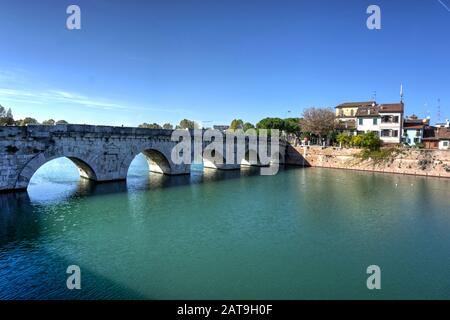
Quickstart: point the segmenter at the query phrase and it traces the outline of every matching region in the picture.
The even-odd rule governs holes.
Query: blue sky
[[[300,116],[304,108],[314,106],[335,106],[341,102],[370,100],[375,90],[378,103],[398,102],[400,83],[404,85],[407,114],[429,115],[437,122],[437,100],[441,99],[441,121],[450,116],[450,0],[397,1],[331,0],[302,1],[230,0],[172,1],[66,0],[0,0],[0,104],[12,108],[16,118],[31,116],[41,121],[48,118],[65,119],[73,123],[102,124],[135,126],[142,122],[177,123],[184,117],[210,124],[228,124],[234,117],[253,122],[267,116]],[[75,3],[81,7],[82,30],[66,30],[66,7]],[[382,29],[374,31],[366,28],[367,8],[371,3],[381,6]]]

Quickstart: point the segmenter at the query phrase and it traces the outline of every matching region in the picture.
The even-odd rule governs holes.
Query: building
[[[399,103],[391,104],[383,104],[379,106],[380,126],[380,136],[381,140],[385,143],[400,143],[403,130],[403,126],[404,106],[403,102]]]
[[[368,101],[364,102],[349,102],[343,103],[335,107],[336,117],[336,130],[340,132],[346,132],[350,135],[354,135],[357,133],[356,116],[359,108],[363,108],[373,106],[371,105],[376,105],[376,101]]]
[[[349,120],[354,120],[356,116],[357,110],[362,107],[368,107],[373,105],[377,105],[375,101],[369,101],[365,102],[349,102],[343,103],[339,105],[335,108],[336,110],[336,119],[339,119],[344,121]]]
[[[446,122],[442,123],[437,123],[436,122],[435,127],[439,128],[443,127],[442,128],[446,127],[447,129],[449,126],[450,120],[448,119],[447,118]]]
[[[419,119],[415,114],[409,117],[404,119],[403,126],[403,131],[402,142],[410,146],[415,146],[423,143],[423,141],[425,130],[429,126],[430,118],[423,119]]]
[[[450,150],[450,123],[447,119],[447,122],[443,126],[435,127],[426,127],[424,131],[424,136],[423,141],[425,148],[429,149],[433,149]]]
[[[375,132],[379,137],[380,133],[379,109],[378,104],[374,103],[371,105],[358,108],[356,115],[357,127],[357,133],[362,134],[370,132]]]
[[[228,125],[214,125],[213,128],[214,130],[225,131],[229,129],[231,127]]]
[[[357,128],[357,133],[359,134],[371,132],[375,132],[384,143],[400,143],[403,126],[403,122],[404,106],[403,101],[399,103],[391,104],[383,104],[379,105],[374,103],[370,106],[359,107],[356,114]]]
[[[341,132],[345,132],[349,135],[355,135],[356,133],[356,119],[349,119],[351,120],[341,121],[337,120],[336,123],[335,127],[336,131]]]

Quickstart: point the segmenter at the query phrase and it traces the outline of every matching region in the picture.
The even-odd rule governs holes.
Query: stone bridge
[[[183,163],[177,164],[171,160],[171,152],[180,141],[172,141],[173,130],[81,125],[57,125],[53,126],[31,125],[23,126],[0,127],[0,191],[10,191],[26,189],[34,173],[47,162],[60,157],[67,157],[78,167],[81,177],[100,182],[120,180],[126,179],[129,166],[133,160],[138,154],[143,153],[149,164],[150,171],[171,175],[190,174],[190,164]],[[220,169],[238,169],[243,165],[260,165],[259,157],[256,162],[248,159],[255,159],[250,154],[257,152],[246,139],[245,158],[238,159],[232,164],[225,164],[226,148],[212,151],[221,153],[222,163],[215,161],[217,155],[213,154],[214,158],[206,157],[204,151],[208,143],[202,142],[202,149],[203,163],[205,167]],[[285,160],[286,150],[286,144],[281,142],[276,154],[270,150],[270,143],[267,151],[274,161],[283,164]]]

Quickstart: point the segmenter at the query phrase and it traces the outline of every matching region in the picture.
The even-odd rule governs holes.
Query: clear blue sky
[[[143,122],[177,123],[184,118],[228,124],[234,117],[253,122],[267,116],[287,117],[289,109],[291,116],[300,116],[303,109],[312,106],[335,106],[341,102],[370,100],[374,90],[380,103],[398,102],[400,83],[404,85],[407,114],[429,115],[437,122],[437,99],[441,98],[441,121],[450,116],[450,0],[386,0],[304,1],[224,0],[172,1],[66,0],[0,0],[0,104],[12,108],[16,118],[31,116],[41,121],[48,118],[65,119],[74,123],[125,125],[136,125]],[[366,28],[366,9],[371,4],[380,5],[382,12],[382,29],[377,32]],[[81,7],[82,30],[66,30],[66,7],[74,3]]]

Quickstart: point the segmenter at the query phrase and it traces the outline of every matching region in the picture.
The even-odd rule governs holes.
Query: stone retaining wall
[[[329,147],[325,148],[315,146],[306,148],[300,147],[292,147],[288,149],[287,159],[290,159],[290,164],[304,165],[316,167],[335,168],[390,173],[427,176],[450,178],[450,150],[433,150],[411,149],[403,149],[392,159],[377,163],[372,160],[363,160],[357,156],[361,151],[360,149],[338,148]]]

